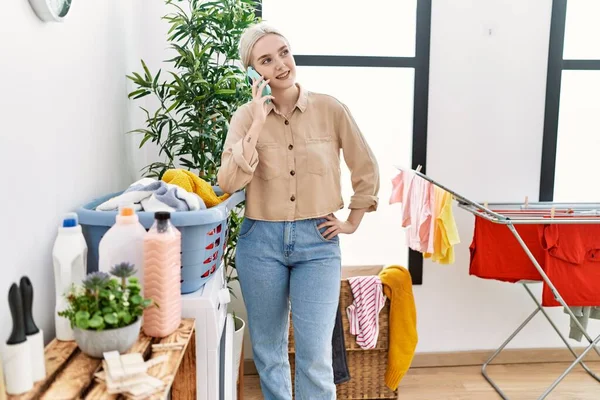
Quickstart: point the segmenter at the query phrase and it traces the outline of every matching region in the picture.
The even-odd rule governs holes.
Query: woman
[[[262,23],[246,29],[240,40],[240,57],[245,68],[251,66],[262,76],[252,84],[253,100],[238,109],[232,118],[224,147],[218,181],[221,188],[229,194],[246,187],[246,208],[236,251],[236,265],[246,306],[254,358],[260,377],[262,391],[266,400],[292,399],[290,372],[287,349],[290,304],[295,337],[296,399],[335,399],[336,390],[333,379],[331,343],[340,290],[341,261],[338,235],[355,233],[365,213],[377,209],[379,182],[378,166],[372,152],[346,107],[333,97],[310,92],[295,82],[296,67],[287,39],[275,29]],[[340,148],[351,172],[354,192],[349,205],[351,211],[346,221],[339,220],[332,214],[343,207],[340,179]],[[272,96],[261,96],[267,83],[271,88]]]

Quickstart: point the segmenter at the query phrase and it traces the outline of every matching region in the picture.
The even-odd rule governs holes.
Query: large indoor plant
[[[132,100],[152,95],[157,101],[158,107],[153,111],[142,108],[145,114],[145,127],[131,132],[141,134],[140,149],[148,142],[154,143],[158,148],[161,159],[146,166],[143,171],[146,176],[160,179],[167,169],[178,167],[185,168],[194,172],[214,186],[225,139],[231,118],[236,109],[251,99],[251,91],[240,63],[237,46],[241,35],[245,28],[259,20],[255,14],[256,0],[220,0],[212,1],[190,0],[166,0],[167,5],[172,8],[172,12],[163,17],[169,24],[168,39],[174,57],[166,61],[172,66],[168,74],[160,70],[153,74],[142,59],[142,70],[127,76],[136,86],[129,96]],[[227,279],[229,284],[238,279],[235,270],[235,249],[243,205],[230,214],[229,222],[230,231],[224,258]]]
[[[134,266],[126,263],[114,265],[110,272],[114,277],[104,272],[96,272],[88,274],[80,286],[73,286],[72,290],[67,294],[68,308],[58,313],[61,317],[66,317],[71,323],[76,341],[82,352],[92,357],[102,358],[104,352],[113,351],[125,352],[134,344],[138,337],[141,325],[141,319],[144,309],[152,305],[152,300],[143,298],[141,293],[142,289],[137,279],[133,276],[135,272]]]
[[[251,99],[251,91],[238,55],[238,42],[245,28],[260,20],[255,14],[256,0],[219,0],[213,1],[191,0],[165,0],[173,11],[163,18],[169,23],[168,40],[175,56],[166,61],[172,66],[166,74],[159,70],[153,74],[142,59],[142,70],[127,76],[136,86],[129,96],[132,100],[152,95],[157,101],[158,107],[152,111],[142,108],[145,114],[145,127],[131,132],[141,134],[140,148],[148,142],[156,144],[161,158],[144,168],[144,175],[160,179],[167,169],[180,167],[194,172],[214,186],[231,117],[236,110]],[[230,214],[228,221],[229,233],[224,258],[225,273],[230,293],[234,295],[232,283],[238,279],[235,267],[235,251],[243,210],[243,203]],[[244,322],[236,315],[236,359],[239,363],[242,341],[237,339],[243,336]]]

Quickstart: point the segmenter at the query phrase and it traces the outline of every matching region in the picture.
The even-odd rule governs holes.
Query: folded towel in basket
[[[178,211],[194,211],[207,208],[204,202],[199,196],[194,193],[190,193],[178,186],[169,184],[150,178],[144,178],[132,184],[120,195],[110,199],[97,207],[96,210],[101,211],[112,211],[116,210],[123,205],[133,204],[136,210],[146,211],[150,212],[163,211],[173,212]]]

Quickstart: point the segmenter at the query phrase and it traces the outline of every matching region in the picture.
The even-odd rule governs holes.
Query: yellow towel
[[[207,208],[210,208],[219,204],[228,198],[231,194],[225,194],[221,196],[217,196],[210,184],[189,171],[181,169],[171,169],[166,171],[162,178],[164,182],[182,187],[184,189],[189,192],[198,194],[206,204]]]
[[[412,289],[412,282],[410,274],[404,267],[392,265],[383,269],[379,274],[383,287],[384,293],[390,300],[389,335],[388,363],[385,378],[386,385],[392,390],[396,390],[400,382],[410,367],[414,356],[418,338],[416,323],[416,311]]]

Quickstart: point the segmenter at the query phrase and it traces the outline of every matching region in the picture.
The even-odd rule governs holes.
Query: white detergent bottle
[[[58,316],[58,312],[68,309],[68,304],[65,294],[69,292],[73,284],[80,285],[87,272],[87,246],[80,226],[75,213],[69,213],[64,217],[61,225],[58,230],[58,234],[55,241],[52,254],[53,258],[55,285],[56,306],[55,309],[55,320],[56,338],[60,341],[70,341],[74,340],[73,332],[69,320],[64,317]]]
[[[110,271],[116,264],[127,263],[133,265],[137,272],[134,276],[138,278],[140,285],[143,281],[144,261],[144,238],[147,232],[143,225],[139,222],[139,218],[132,206],[124,206],[120,208],[119,213],[116,218],[116,222],[106,233],[102,238],[99,244],[99,271],[110,273]]]

